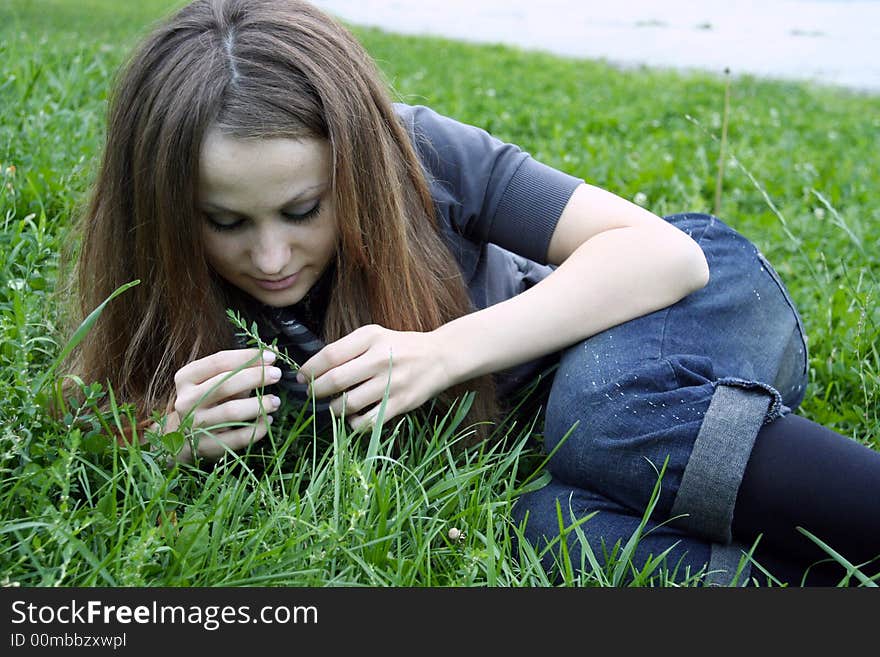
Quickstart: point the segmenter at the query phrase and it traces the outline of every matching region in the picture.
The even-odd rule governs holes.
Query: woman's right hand
[[[168,415],[164,431],[168,433],[178,429],[184,418],[191,416],[193,429],[202,429],[196,432],[198,456],[215,461],[229,450],[240,450],[265,437],[273,418],[269,414],[278,409],[281,400],[273,395],[251,395],[252,391],[277,382],[281,376],[281,370],[271,365],[276,357],[274,353],[257,349],[234,349],[215,353],[187,364],[175,373],[176,395],[173,412]],[[187,440],[177,457],[178,461],[193,462],[192,442]]]

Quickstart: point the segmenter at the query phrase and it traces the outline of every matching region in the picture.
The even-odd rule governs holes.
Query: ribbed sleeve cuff
[[[488,240],[541,264],[547,264],[547,253],[551,237],[563,210],[575,189],[583,180],[548,166],[530,157],[526,157],[511,178],[497,206]],[[503,234],[495,235],[495,224],[500,218],[499,227]]]

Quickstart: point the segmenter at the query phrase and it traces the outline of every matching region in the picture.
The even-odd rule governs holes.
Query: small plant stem
[[[729,69],[725,67],[725,88],[724,105],[722,121],[722,130],[719,153],[717,179],[716,183],[713,213],[716,217],[720,215],[722,190],[723,184],[728,125],[730,104],[730,84]]]

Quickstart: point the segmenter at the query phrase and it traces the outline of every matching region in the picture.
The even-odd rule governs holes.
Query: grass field
[[[409,418],[361,440],[343,431],[315,438],[303,417],[273,428],[273,451],[221,464],[209,472],[183,467],[167,470],[156,450],[119,447],[110,437],[121,418],[94,414],[91,408],[107,392],[95,385],[88,403],[59,421],[51,419],[40,402],[55,388],[52,367],[64,347],[59,306],[53,297],[59,253],[77,206],[91,180],[101,144],[106,95],[114,72],[140,34],[175,3],[151,0],[136,3],[9,0],[0,5],[0,439],[0,580],[25,586],[213,586],[217,585],[550,586],[535,554],[518,543],[508,510],[519,491],[541,483],[541,459],[525,438],[540,425],[499,427],[509,434],[507,448],[460,455],[449,448],[466,431],[453,414],[425,426]],[[642,70],[619,71],[601,63],[568,60],[499,47],[466,45],[439,39],[401,37],[356,28],[400,100],[422,103],[523,146],[539,159],[635,201],[659,214],[687,211],[716,212],[759,245],[788,284],[809,332],[811,386],[802,413],[874,449],[880,449],[880,362],[878,330],[880,98],[796,83],[732,78],[721,188],[718,184],[726,80],[714,76]],[[562,568],[562,585],[613,586],[625,580],[630,543],[604,568]],[[667,585],[661,571],[637,573],[633,585]],[[464,534],[450,539],[453,526]]]

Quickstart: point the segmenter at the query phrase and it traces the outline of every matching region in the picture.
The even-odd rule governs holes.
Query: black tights
[[[779,580],[792,586],[835,586],[846,574],[846,569],[830,559],[829,554],[795,527],[803,527],[870,577],[880,574],[880,453],[802,417],[791,414],[764,425],[759,432],[737,497],[732,528],[734,537],[750,546],[761,535],[753,557]],[[752,576],[760,578],[760,569],[752,565]],[[853,577],[850,585],[858,585],[859,581]]]

